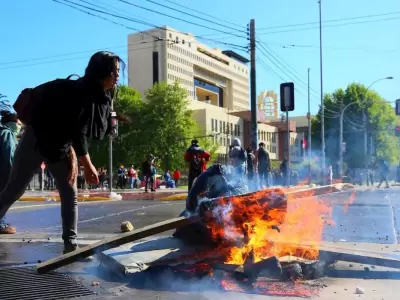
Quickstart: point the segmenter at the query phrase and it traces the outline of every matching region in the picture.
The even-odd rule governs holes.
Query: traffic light
[[[400,99],[398,99],[397,98],[396,103],[395,109],[396,115],[400,115]]]
[[[307,148],[307,140],[304,138],[302,142],[302,148],[305,149]]]
[[[294,83],[290,82],[288,83],[282,83],[280,86],[280,110],[283,112],[289,111],[293,111],[295,109],[294,96],[295,95],[294,90]]]
[[[110,114],[111,120],[111,129],[110,133],[113,138],[114,136],[114,138],[118,136],[118,121],[116,112],[111,112],[111,116]]]

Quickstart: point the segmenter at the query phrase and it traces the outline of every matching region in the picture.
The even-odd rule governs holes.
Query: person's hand
[[[92,184],[95,185],[99,184],[99,180],[97,171],[93,164],[90,163],[84,166],[84,172],[85,180],[88,184]]]
[[[91,162],[89,154],[83,155],[85,156],[80,157],[80,164],[83,166],[84,170],[84,175],[86,183],[91,184],[96,184],[96,186],[99,182],[98,174],[96,169],[92,163]]]

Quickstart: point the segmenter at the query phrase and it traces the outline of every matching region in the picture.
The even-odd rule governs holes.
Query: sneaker
[[[74,251],[78,249],[79,249],[78,245],[74,244],[65,244],[64,247],[63,254],[66,254]]]
[[[5,225],[1,225],[0,230],[0,234],[16,234],[16,228],[11,226],[8,224],[3,224]]]

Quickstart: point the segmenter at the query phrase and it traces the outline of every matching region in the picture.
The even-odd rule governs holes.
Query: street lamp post
[[[354,105],[357,104],[361,104],[358,102],[352,102],[348,104],[341,110],[340,117],[340,123],[339,144],[340,142],[339,149],[339,172],[341,178],[343,175],[343,124],[344,114],[349,107]],[[364,163],[365,169],[366,171],[368,167],[367,152],[368,151],[367,144],[366,112],[364,107],[363,115],[364,125],[364,151],[365,159]],[[361,99],[363,103],[367,103],[365,101],[368,90],[376,83],[383,80],[390,80],[394,78],[390,76],[391,77],[387,77],[379,79],[370,84],[363,95],[362,99]]]

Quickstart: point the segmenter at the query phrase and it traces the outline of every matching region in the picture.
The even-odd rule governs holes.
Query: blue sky
[[[90,56],[95,50],[108,49],[127,59],[127,36],[132,30],[83,13],[50,0],[14,0],[2,2],[0,13],[1,42],[0,53],[0,93],[7,95],[12,103],[23,88],[31,87],[55,78],[65,77],[73,73],[82,74]],[[172,0],[168,2],[154,0],[173,7],[172,1],[217,17],[215,21],[231,27],[240,28],[227,22],[242,25],[244,30],[251,18],[255,19],[259,41],[267,45],[268,57],[258,51],[257,55],[266,64],[257,63],[257,90],[272,89],[278,91],[282,80],[296,82],[296,109],[293,115],[305,115],[307,107],[307,69],[311,67],[311,97],[313,114],[317,111],[319,102],[319,35],[318,24],[287,26],[318,21],[318,0],[253,0],[249,1],[229,0]],[[368,85],[380,77],[393,76],[395,80],[378,82],[373,88],[389,101],[400,98],[399,86],[400,76],[400,36],[395,28],[400,28],[400,0],[365,1],[359,0],[323,0],[323,20],[332,20],[379,14],[383,16],[324,23],[323,35],[324,53],[324,92],[331,92],[354,81]],[[107,7],[108,11],[138,19],[161,26],[166,24],[182,31],[237,45],[246,46],[246,39],[214,31],[140,9],[116,0],[84,0],[90,3]],[[132,3],[227,32],[232,30],[163,8],[144,0],[127,0]],[[126,26],[144,30],[150,28],[143,25],[110,17],[104,16]],[[223,45],[206,42],[221,49],[230,48]],[[69,0],[84,5],[89,5],[78,0]],[[363,22],[359,24],[342,24]],[[236,35],[244,34],[238,31]]]

